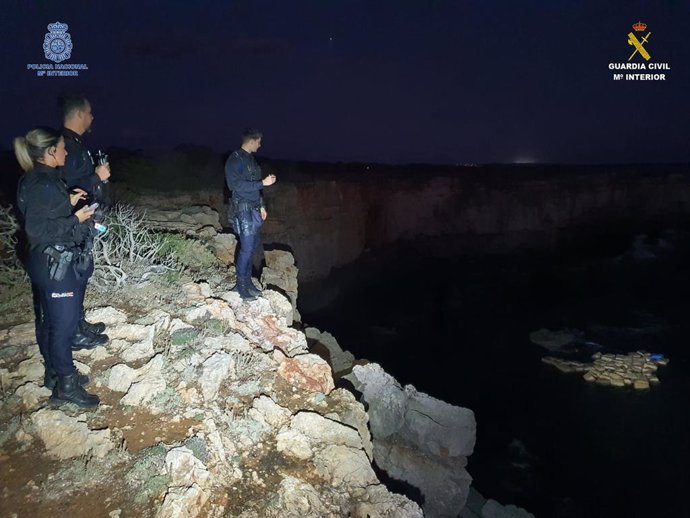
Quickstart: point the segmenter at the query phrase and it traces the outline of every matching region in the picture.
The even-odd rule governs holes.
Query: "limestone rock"
[[[200,205],[189,205],[182,208],[168,209],[149,206],[146,211],[146,223],[149,228],[192,235],[197,235],[199,231],[209,226],[217,231],[221,231],[222,229],[218,212],[211,207]]]
[[[133,406],[143,405],[151,401],[157,395],[165,389],[167,385],[162,373],[163,360],[163,356],[159,354],[153,358],[145,365],[136,371],[136,375],[126,395],[120,401],[122,405]]]
[[[293,310],[293,320],[297,321],[301,320],[297,311],[298,283],[298,270],[295,264],[294,257],[290,252],[279,250],[271,250],[265,252],[266,267],[262,271],[261,283],[265,286],[275,286],[284,292],[290,300]]]
[[[324,348],[328,351],[328,361],[332,368],[334,375],[349,372],[354,364],[355,358],[351,352],[342,350],[342,349],[333,335],[327,332],[320,332],[318,329],[309,327],[305,331],[306,338],[315,344]]]
[[[172,319],[170,314],[160,309],[154,309],[146,316],[147,322],[137,321],[137,323],[141,323],[147,325],[153,325],[154,329],[154,335],[160,332],[169,330]]]
[[[330,393],[334,388],[334,383],[332,378],[330,366],[326,362],[316,355],[310,354],[306,354],[291,358],[287,358],[279,365],[277,375],[289,384],[308,392],[319,392],[325,394]]]
[[[234,369],[234,362],[232,358],[229,354],[222,352],[216,352],[206,360],[203,364],[202,374],[199,382],[202,394],[204,398],[207,402],[214,400],[222,383],[235,376]]]
[[[171,334],[179,330],[189,329],[193,329],[194,327],[186,322],[178,318],[173,318],[168,328],[168,332]]]
[[[281,294],[273,290],[267,289],[263,289],[262,296],[268,300],[274,312],[278,317],[280,319],[284,319],[285,325],[290,326],[293,322],[293,306],[287,298]]]
[[[233,309],[225,302],[223,300],[210,298],[212,299],[206,299],[203,304],[188,311],[184,319],[189,322],[194,322],[199,320],[214,319],[219,320],[226,323],[232,327],[236,327],[236,318]]]
[[[357,430],[360,436],[365,451],[370,459],[373,458],[373,447],[369,430],[369,417],[362,404],[357,401],[352,393],[344,389],[336,389],[330,393],[329,398],[335,412],[334,419]]]
[[[154,356],[155,352],[153,344],[153,326],[151,329],[151,336],[144,340],[135,343],[121,350],[120,355],[125,362],[135,362],[144,359],[148,359]]]
[[[175,487],[169,489],[161,506],[156,514],[156,518],[195,518],[200,516],[201,510],[209,497],[208,493],[194,484],[190,487]]]
[[[425,500],[423,508],[426,516],[450,517],[455,516],[462,510],[466,502],[472,478],[465,469],[467,461],[465,457],[449,457],[441,458],[428,455],[416,448],[406,447],[389,440],[375,441],[374,450],[374,458],[378,466],[395,479],[404,481],[422,490]]]
[[[236,292],[229,291],[222,294],[221,298],[226,301],[235,313],[237,321],[234,327],[243,334],[254,344],[267,352],[277,348],[281,349],[287,356],[294,356],[308,351],[306,339],[302,333],[295,329],[288,327],[284,319],[277,318],[269,301],[265,298],[261,297],[254,301],[250,302],[243,301]]]
[[[118,392],[127,392],[138,375],[136,370],[124,364],[117,364],[110,369],[109,378],[108,377],[107,387],[111,390]]]
[[[367,487],[366,492],[366,501],[359,503],[356,507],[355,516],[375,518],[423,518],[424,516],[418,505],[414,502],[401,495],[391,493],[381,484],[378,484]]]
[[[362,449],[362,441],[357,431],[340,423],[330,420],[316,413],[303,411],[293,416],[290,428],[297,431],[310,439],[310,443],[318,443],[347,446],[351,448]]]
[[[289,420],[291,416],[291,411],[278,405],[268,396],[263,395],[254,399],[252,407],[249,411],[249,416],[258,421],[262,421],[274,429],[278,429],[285,425]]]
[[[218,233],[215,228],[211,225],[206,225],[200,229],[196,232],[196,236],[200,238],[211,238],[218,234]]]
[[[362,448],[362,441],[357,431],[340,423],[328,419],[316,413],[303,411],[292,417],[289,426],[285,426],[276,437],[278,451],[299,459],[310,459],[320,476],[334,486],[363,487],[378,482],[367,456]]]
[[[197,301],[202,301],[213,296],[212,291],[208,283],[195,283],[187,283],[182,286],[182,290],[188,300],[193,302]]]
[[[110,306],[93,309],[86,312],[86,319],[90,322],[102,322],[106,324],[106,326],[113,326],[117,324],[121,324],[126,322],[127,318],[126,314]],[[110,329],[107,330],[110,334]]]
[[[237,239],[233,234],[225,233],[220,233],[212,237],[211,245],[214,253],[220,262],[226,265],[233,265],[235,258],[235,252],[237,245]]]
[[[33,322],[30,322],[11,327],[3,340],[3,342],[9,343],[13,345],[30,345],[35,344],[36,340],[35,335],[35,326]]]
[[[318,517],[325,516],[329,513],[321,500],[318,491],[310,484],[294,477],[288,476],[281,481],[278,493],[279,502],[277,508],[287,516],[304,517]]]
[[[276,447],[277,451],[286,455],[292,457],[302,460],[312,458],[313,452],[309,439],[303,434],[295,430],[287,428],[281,431],[276,436]]]
[[[377,364],[369,364],[365,366],[355,366],[351,375],[346,377],[354,384],[356,389],[363,393],[363,398],[369,405],[369,418],[372,435],[378,439],[383,439],[395,433],[403,426],[406,409],[407,397],[402,388],[393,377],[389,375]]]
[[[180,446],[172,449],[167,453],[165,461],[167,471],[171,479],[171,486],[182,486],[187,487],[196,484],[201,487],[206,487],[209,477],[209,473],[204,464],[199,459],[195,457],[192,451],[184,446]]]
[[[87,424],[82,420],[68,416],[61,411],[44,408],[33,414],[31,419],[39,436],[44,443],[47,455],[61,459],[65,459],[87,455],[93,455],[97,457],[103,457],[115,447],[108,429],[95,431],[89,430]]]
[[[138,324],[119,323],[121,324],[114,324],[108,328],[108,335],[111,340],[118,339],[130,342],[135,342],[149,339],[153,339],[154,331],[153,325],[149,326]]]
[[[369,485],[379,483],[370,462],[363,450],[336,444],[332,444],[316,452],[312,461],[320,474],[326,478],[334,487],[345,486],[351,488],[365,487]]]
[[[37,382],[37,383],[42,382],[45,371],[44,365],[40,357],[32,357],[21,362],[18,367],[16,373],[19,379],[26,381]]]
[[[474,414],[471,410],[451,405],[423,393],[417,392],[412,386],[406,386],[406,392],[408,396],[407,408],[405,416],[405,438],[413,443],[421,446],[424,452],[439,456],[462,457],[470,456],[473,452],[476,436],[476,424]]]
[[[40,402],[44,401],[51,395],[51,391],[44,387],[34,383],[26,383],[18,388],[15,392],[15,395],[21,398],[23,406],[28,409],[36,408]]]
[[[476,427],[473,411],[456,407],[419,392],[411,386],[402,387],[376,363],[363,366],[355,366],[350,375],[346,376],[362,394],[362,398],[369,406],[369,414],[374,446],[374,457],[376,464],[393,477],[405,481],[419,488],[425,496],[425,514],[432,516],[456,516],[464,506],[468,494],[471,478],[465,469],[467,461],[466,457],[472,453],[475,443]]]

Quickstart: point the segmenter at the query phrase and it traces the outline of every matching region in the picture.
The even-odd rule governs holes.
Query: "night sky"
[[[263,156],[282,159],[393,163],[507,163],[524,162],[581,163],[690,162],[690,1],[550,0],[507,1],[475,0],[332,0],[100,1],[4,0],[0,17],[0,55],[2,116],[0,147],[9,148],[13,137],[36,125],[58,125],[55,97],[62,92],[81,92],[92,100],[95,118],[90,147],[123,147],[156,151],[190,143],[225,152],[236,147],[241,129],[252,125],[265,131]],[[67,22],[74,46],[69,63],[86,63],[89,69],[76,78],[39,77],[25,65],[46,62],[42,46],[48,23]],[[607,64],[626,62],[633,48],[626,41],[636,21],[645,22],[652,34],[645,46],[655,62],[669,63],[666,81],[615,81]]]

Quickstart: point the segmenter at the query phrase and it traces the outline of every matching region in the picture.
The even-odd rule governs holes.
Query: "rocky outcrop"
[[[288,297],[292,307],[292,313],[291,317],[287,319],[289,325],[294,321],[298,322],[302,320],[297,308],[298,286],[298,269],[295,264],[294,256],[289,252],[281,250],[270,250],[265,252],[265,260],[266,264],[262,271],[261,278],[261,282],[266,286],[270,288],[278,288],[282,293]]]
[[[310,348],[325,358],[331,366],[333,370],[334,376],[338,377],[349,373],[354,365],[355,359],[354,355],[350,352],[342,349],[333,335],[327,332],[322,332],[317,329],[312,327],[305,328],[305,334],[308,340]]]
[[[420,489],[425,497],[424,512],[427,517],[456,517],[465,505],[472,478],[466,470],[467,458],[473,452],[476,436],[476,425],[473,412],[468,409],[456,407],[419,392],[411,384],[403,388],[377,364],[355,366],[347,377],[362,394],[362,400],[367,403],[374,448],[373,454],[376,464],[393,478],[404,481]]]
[[[305,517],[344,516],[392,518],[422,518],[421,508],[403,496],[393,494],[380,483],[371,463],[375,453],[364,408],[349,391],[335,389],[331,369],[324,359],[309,351],[305,334],[290,326],[293,308],[286,297],[275,291],[255,301],[245,302],[225,284],[192,283],[174,288],[175,307],[145,308],[145,314],[131,315],[131,301],[90,311],[88,318],[106,322],[112,339],[106,346],[76,353],[79,367],[91,375],[90,389],[100,394],[103,402],[96,412],[76,413],[70,405],[42,409],[50,392],[40,386],[44,369],[29,327],[22,325],[0,335],[0,367],[4,378],[1,407],[0,448],[11,457],[31,448],[38,459],[43,455],[62,463],[50,466],[51,475],[42,495],[60,479],[75,499],[81,491],[97,491],[107,503],[117,490],[118,508],[104,514],[162,518],[239,516],[244,517]],[[409,419],[409,427],[429,448],[435,432]],[[48,480],[44,462],[28,469],[36,480]],[[409,409],[425,404],[422,395],[409,394]],[[7,493],[8,513],[14,509],[13,502],[26,501]],[[76,483],[74,477],[85,470],[88,476]],[[36,503],[49,496],[32,496]],[[112,480],[125,481],[113,487]]]
[[[111,438],[109,430],[90,430],[86,423],[86,416],[83,414],[77,417],[71,417],[59,410],[52,410],[44,408],[34,413],[31,417],[36,432],[45,445],[46,455],[60,459],[67,459],[84,455],[93,455],[97,457],[103,457],[116,447]]]
[[[222,230],[219,213],[211,207],[203,205],[190,205],[175,209],[166,209],[153,205],[142,205],[145,216],[146,226],[152,229],[184,234],[196,237],[212,237]]]

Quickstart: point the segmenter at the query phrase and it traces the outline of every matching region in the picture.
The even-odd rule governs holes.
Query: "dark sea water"
[[[690,482],[690,246],[686,234],[654,236],[633,248],[634,235],[621,236],[550,254],[523,253],[497,257],[428,257],[419,243],[367,257],[333,274],[327,281],[304,289],[306,306],[319,290],[339,289],[339,295],[328,307],[303,312],[303,321],[335,335],[342,347],[359,356],[379,363],[398,380],[445,401],[473,409],[477,420],[477,446],[467,465],[476,489],[486,497],[522,506],[539,517],[690,517],[690,503],[686,495]],[[667,355],[671,364],[658,370],[661,383],[646,392],[587,384],[579,374],[565,374],[539,361],[548,352],[529,341],[529,333],[540,328],[580,330],[584,339],[598,343],[607,351],[624,352],[642,349]]]

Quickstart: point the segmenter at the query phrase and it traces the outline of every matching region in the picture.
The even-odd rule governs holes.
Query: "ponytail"
[[[25,136],[15,138],[13,142],[15,155],[20,166],[25,172],[32,169],[39,159],[43,157],[47,149],[51,147],[56,146],[62,137],[60,133],[51,128],[42,127],[31,130]]]
[[[26,137],[16,137],[13,142],[14,149],[15,155],[20,166],[25,172],[31,170],[33,167],[33,161],[29,153],[27,140]]]

